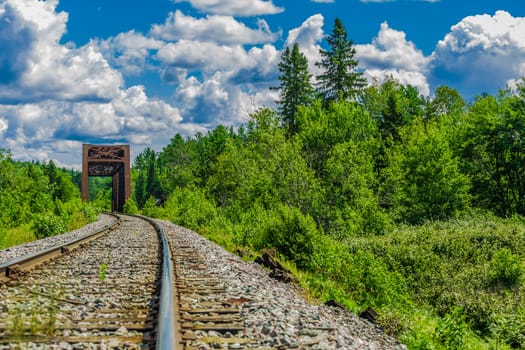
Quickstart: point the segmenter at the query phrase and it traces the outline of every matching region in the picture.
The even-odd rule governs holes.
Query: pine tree
[[[347,32],[341,20],[336,17],[332,34],[327,37],[327,41],[330,48],[327,50],[320,49],[321,61],[315,64],[325,71],[317,77],[318,90],[326,102],[344,100],[350,100],[356,98],[366,85],[366,80],[363,76],[363,73],[357,70],[358,62],[354,57],[356,50],[353,45],[353,41],[347,39]]]
[[[310,81],[311,75],[308,71],[308,61],[304,54],[300,52],[297,42],[291,50],[288,46],[283,52],[281,56],[281,61],[278,66],[280,73],[279,79],[281,83],[280,86],[274,89],[280,90],[280,100],[278,101],[279,109],[283,124],[290,136],[297,132],[297,127],[296,118],[298,107],[308,105],[311,101],[313,92],[313,88]]]

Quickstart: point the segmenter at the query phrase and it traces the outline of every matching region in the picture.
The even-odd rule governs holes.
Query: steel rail
[[[174,282],[171,253],[169,247],[168,240],[163,230],[158,223],[150,218],[138,215],[137,216],[147,221],[154,226],[158,233],[162,244],[162,254],[163,258],[162,265],[161,287],[159,301],[159,311],[158,316],[157,333],[156,350],[171,350],[176,349],[176,343],[175,334],[176,326],[174,312],[175,308],[173,288]]]
[[[113,216],[118,220],[114,223],[106,226],[101,229],[83,236],[71,241],[56,245],[40,251],[12,259],[0,265],[0,282],[5,282],[9,280],[12,275],[18,271],[25,270],[42,262],[47,261],[53,258],[64,254],[76,248],[81,245],[96,239],[120,225],[121,219],[117,215],[106,213]]]

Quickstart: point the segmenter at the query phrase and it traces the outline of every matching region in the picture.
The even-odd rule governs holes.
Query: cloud
[[[158,149],[167,144],[172,136],[178,132],[187,137],[204,128],[191,122],[184,122],[179,110],[165,101],[147,96],[144,86],[124,87],[123,75],[111,65],[132,73],[140,73],[151,64],[151,52],[161,48],[166,42],[131,31],[106,40],[91,41],[78,49],[71,42],[64,45],[60,43],[66,27],[68,14],[55,12],[58,1],[6,0],[0,4],[0,82],[0,137],[3,147],[9,148],[16,159],[25,160],[54,160],[58,164],[78,165],[82,143],[131,143],[136,152],[148,146]],[[107,60],[103,54],[112,58]]]
[[[165,43],[161,40],[149,37],[131,30],[127,32],[118,34],[116,37],[98,41],[97,45],[104,56],[114,67],[118,67],[122,73],[130,75],[138,75],[146,69],[154,69],[148,61],[153,51],[160,49]]]
[[[169,43],[159,50],[156,56],[160,61],[173,67],[182,68],[192,70],[201,70],[205,72],[213,72],[217,70],[227,70],[243,64],[246,59],[246,52],[242,46],[229,46],[221,45],[211,42],[202,42],[186,40],[182,40],[175,43]]]
[[[0,5],[0,42],[2,49],[0,55],[0,74],[8,78],[0,82],[0,102],[9,103],[19,103],[40,101],[46,99],[75,100],[108,100],[114,97],[123,83],[120,73],[112,69],[95,46],[90,43],[80,48],[73,48],[58,44],[65,30],[68,14],[55,12],[58,1],[7,0]]]
[[[252,29],[248,27],[243,23],[236,20],[231,16],[222,16],[216,15],[203,18],[196,18],[184,15],[181,11],[171,12],[163,25],[154,25],[151,30],[151,35],[166,41],[191,40],[201,41],[207,41],[225,45],[250,44],[256,44],[276,41],[281,34],[271,32],[265,20],[258,19],[258,29]]]
[[[3,47],[0,51],[0,81],[7,83],[15,82],[22,73],[27,69],[28,63],[29,53],[34,40],[31,28],[20,23],[16,23],[17,11],[13,7],[6,3],[3,8],[3,14],[0,10],[0,47]]]
[[[247,85],[242,86],[231,84],[223,84],[224,79],[223,74],[218,73],[206,81],[201,82],[194,77],[189,77],[185,83],[180,85],[175,94],[175,98],[178,105],[184,106],[181,111],[184,115],[191,116],[191,122],[208,127],[213,127],[219,124],[228,125],[239,125],[248,121],[249,115],[261,107],[273,105],[277,97],[274,92],[269,90],[268,87],[261,89],[252,89]]]
[[[473,94],[478,94],[484,92],[494,93],[497,89],[502,88],[508,83],[512,84],[521,76],[525,74],[525,21],[524,17],[514,17],[505,11],[498,11],[492,16],[487,14],[467,17],[451,28],[451,32],[445,36],[444,40],[439,41],[432,56],[432,72],[437,83],[454,80],[460,90]]]
[[[292,29],[288,32],[288,36],[285,43],[285,47],[291,47],[296,43],[298,44],[301,52],[307,57],[309,64],[309,69],[312,74],[316,74],[319,73],[319,69],[315,65],[315,63],[321,60],[319,52],[320,48],[320,43],[324,36],[323,25],[324,27],[324,18],[322,14],[315,14],[304,21],[299,27]]]
[[[201,11],[212,14],[236,16],[247,17],[251,16],[268,15],[280,13],[285,9],[275,6],[272,1],[256,0],[174,0],[175,3],[188,2],[195,8]]]
[[[407,40],[404,32],[393,29],[388,26],[387,22],[382,23],[377,37],[373,39],[372,44],[355,45],[356,51],[356,57],[359,61],[359,67],[365,70],[365,74],[369,81],[377,80],[382,81],[391,76],[404,84],[409,84],[417,87],[420,93],[427,95],[431,92],[426,77],[428,70],[429,58],[424,55],[413,43]]]
[[[335,3],[335,0],[311,0],[311,2],[318,3]]]
[[[0,119],[0,135],[4,135],[3,134],[8,128],[8,124],[7,120],[4,119]]]
[[[0,122],[10,127],[3,131],[4,142],[11,149],[18,159],[45,159],[56,152],[53,148],[59,142],[64,146],[76,147],[82,143],[109,143],[120,142],[133,144],[134,148],[154,147],[159,149],[169,142],[170,138],[177,132],[188,136],[201,128],[190,123],[183,125],[183,119],[178,109],[163,101],[149,98],[143,86],[134,86],[120,92],[118,97],[107,103],[51,101],[44,101],[32,104],[16,105],[0,105]],[[70,147],[69,152],[61,161],[73,164],[72,155],[77,151]],[[30,156],[27,151],[40,149],[38,158]]]

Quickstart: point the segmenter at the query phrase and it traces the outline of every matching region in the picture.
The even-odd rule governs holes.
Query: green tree
[[[163,150],[160,155],[160,161],[163,166],[163,170],[159,175],[159,180],[163,190],[166,193],[171,193],[177,188],[200,184],[201,179],[198,175],[198,163],[196,143],[194,139],[189,139],[185,140],[179,133],[172,138],[170,142]]]
[[[140,208],[142,208],[150,197],[157,199],[163,199],[163,194],[161,186],[160,188],[159,175],[160,170],[159,163],[160,165],[159,157],[155,151],[148,147],[136,157],[134,164],[134,170],[138,172],[135,188],[135,198]]]
[[[457,90],[450,88],[446,86],[439,86],[435,91],[433,97],[427,105],[426,111],[426,115],[428,119],[437,118],[447,115],[461,115],[467,105]]]
[[[491,210],[502,216],[510,216],[514,214],[525,215],[525,179],[523,175],[525,171],[525,96],[521,95],[514,95],[507,91],[502,91],[499,96],[485,96],[477,98],[471,107],[464,121],[463,143],[461,149],[463,169],[471,177],[473,186],[472,190],[476,205]]]
[[[280,73],[279,79],[281,85],[275,89],[280,91],[280,100],[278,101],[279,111],[282,118],[283,124],[289,135],[294,135],[297,131],[296,117],[299,106],[306,106],[311,102],[313,93],[313,88],[310,81],[311,75],[308,71],[308,63],[307,58],[299,51],[299,46],[296,42],[292,49],[286,47],[281,56],[281,60],[278,66]]]
[[[375,123],[365,109],[358,105],[353,103],[343,101],[339,102],[333,103],[325,110],[318,101],[309,107],[301,109],[298,115],[298,123],[300,132],[297,136],[301,141],[303,146],[303,150],[309,166],[316,171],[317,176],[321,178],[325,177],[325,166],[328,155],[332,148],[337,144],[349,141],[353,141],[366,152],[374,156],[377,154],[379,143],[378,131]]]
[[[330,216],[330,224],[324,229],[337,236],[383,234],[391,225],[390,220],[384,209],[380,207],[377,191],[377,180],[375,175],[373,155],[365,150],[353,141],[336,144],[329,154],[326,166],[325,186],[327,194],[326,198],[330,206],[326,213]]]
[[[328,50],[320,49],[321,61],[315,64],[324,71],[317,76],[318,90],[323,97],[325,102],[336,101],[342,101],[354,99],[359,96],[366,84],[366,80],[363,76],[362,72],[358,70],[358,61],[354,58],[356,51],[352,40],[348,40],[347,31],[340,19],[336,18],[334,24],[333,32],[326,39],[329,46]]]
[[[400,129],[400,142],[387,151],[388,166],[385,170],[385,183],[387,198],[397,219],[412,224],[418,224],[429,219],[445,219],[456,216],[469,205],[469,178],[461,173],[459,167],[459,159],[454,156],[447,139],[447,128],[443,128],[437,123],[424,124],[420,117],[410,125]]]
[[[368,87],[363,94],[363,104],[366,110],[368,110],[380,129],[383,140],[387,140],[391,138],[396,141],[399,140],[399,129],[405,125],[409,124],[416,116],[422,116],[426,101],[413,86],[407,85],[403,85],[393,78],[389,78],[384,82],[380,84],[375,84]]]

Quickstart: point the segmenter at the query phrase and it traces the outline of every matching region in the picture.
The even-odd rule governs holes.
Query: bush
[[[139,211],[137,203],[133,198],[129,198],[125,203],[123,207],[123,212],[127,214],[137,214]]]
[[[525,348],[525,313],[520,315],[503,315],[497,318],[490,328],[493,336],[498,342],[503,342],[507,344],[512,348],[517,349],[521,349]]]
[[[151,195],[145,203],[142,209],[144,215],[153,218],[162,218],[164,213],[162,208],[161,208],[157,205],[157,201]]]
[[[492,286],[512,287],[517,285],[523,273],[523,269],[519,257],[512,254],[512,252],[508,249],[504,248],[496,252],[490,263],[490,281]]]
[[[52,214],[39,214],[35,216],[32,227],[37,238],[38,239],[55,235],[66,232],[67,227],[62,218]]]
[[[190,229],[197,230],[209,224],[213,218],[217,217],[217,210],[215,205],[212,201],[207,199],[203,191],[197,188],[184,188],[182,189],[178,189],[173,192],[165,203],[165,215],[173,222],[179,225],[184,226]]]
[[[283,205],[280,205],[274,212],[271,224],[267,225],[265,234],[268,245],[277,249],[282,255],[296,263],[299,268],[308,268],[311,264],[311,257],[314,251],[314,243],[319,234],[315,223],[311,217],[303,215],[299,209]]]
[[[244,246],[248,246],[256,250],[260,250],[267,247],[266,236],[266,228],[271,221],[272,216],[272,212],[265,209],[260,203],[256,203],[245,211],[241,211],[240,215],[239,222],[235,227],[235,243]]]
[[[460,309],[455,309],[452,314],[447,314],[444,318],[440,320],[436,329],[436,337],[439,342],[447,349],[454,350],[461,349],[465,349],[465,335],[467,331],[467,325],[466,325]]]

